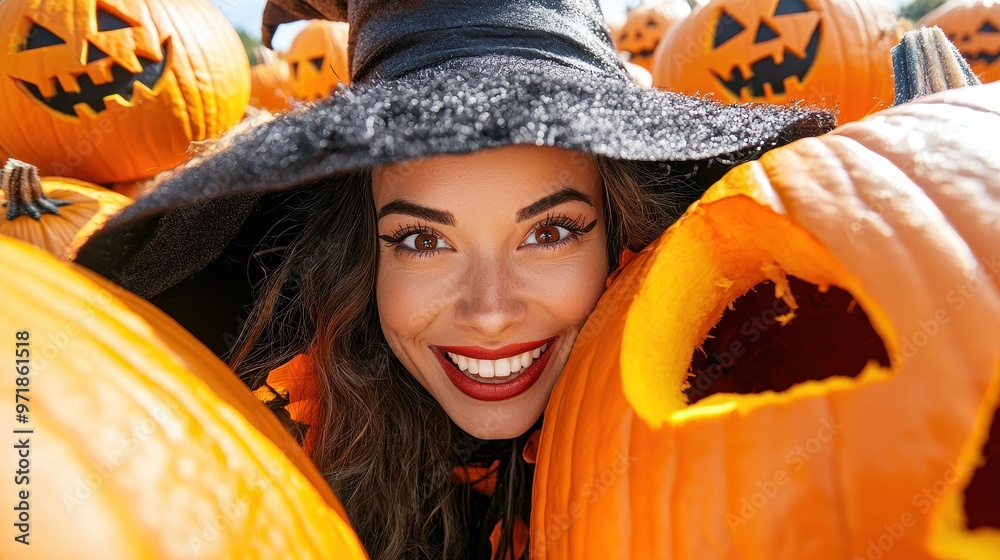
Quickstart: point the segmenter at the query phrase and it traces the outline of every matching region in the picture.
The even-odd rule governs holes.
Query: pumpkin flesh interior
[[[922,497],[931,497],[939,500],[932,515],[933,523],[928,543],[930,551],[940,557],[964,560],[994,559],[1000,547],[1000,509],[996,508],[1000,500],[1000,363],[997,363],[986,406],[982,409],[966,449],[958,460],[948,465],[950,470],[930,487],[922,490]],[[941,482],[946,483],[944,488],[939,487]]]
[[[703,407],[705,414],[719,405],[757,408],[776,398],[796,398],[796,394],[847,388],[856,383],[875,382],[890,375],[886,349],[891,352],[896,335],[891,323],[854,277],[809,233],[796,225],[791,219],[762,204],[757,192],[720,197],[690,210],[683,227],[673,227],[670,242],[657,245],[657,250],[670,250],[673,259],[655,259],[640,293],[631,308],[625,329],[622,354],[623,388],[637,414],[653,426],[669,420],[676,414],[686,417]],[[862,370],[871,371],[846,384],[840,381],[826,388],[800,384],[777,395],[701,394],[699,402],[689,407],[687,389],[696,378],[688,378],[693,354],[700,353],[712,329],[721,321],[728,306],[766,280],[774,286],[757,290],[772,302],[767,305],[776,311],[789,309],[798,314],[798,289],[808,284],[815,286],[809,297],[819,294],[817,301],[829,300],[830,309],[846,315],[852,298],[867,315],[851,335],[865,341],[868,350],[839,366],[831,366],[819,374],[809,369],[842,351],[843,343],[827,344],[830,350],[804,364],[778,356],[797,371],[784,374],[788,386],[802,380],[835,375],[847,377],[858,375]],[[794,324],[797,319],[787,315],[781,320]],[[734,341],[721,341],[726,351]],[[735,329],[740,337],[743,321]],[[641,372],[661,372],[655,377]],[[784,302],[775,307],[773,299]],[[710,358],[716,350],[706,352]]]
[[[685,391],[689,404],[713,394],[720,393],[754,394],[767,390],[783,391],[805,380],[821,380],[836,375],[853,377],[860,373],[868,362],[874,360],[884,367],[890,367],[887,351],[869,322],[867,316],[849,293],[832,285],[824,290],[797,277],[788,277],[788,284],[797,308],[793,310],[786,300],[777,296],[775,283],[769,280],[760,283],[733,302],[702,344],[692,355],[689,384]]]
[[[993,416],[989,431],[988,439],[982,450],[982,458],[985,462],[976,469],[970,482],[964,491],[964,504],[967,529],[974,530],[984,528],[1000,529],[1000,463],[1000,408],[997,408]]]

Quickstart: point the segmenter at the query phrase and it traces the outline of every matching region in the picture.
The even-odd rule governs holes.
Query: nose
[[[458,326],[473,332],[479,337],[499,341],[509,338],[515,329],[525,321],[527,313],[527,303],[524,298],[514,267],[504,258],[481,258],[470,264],[465,272],[465,279],[455,306],[455,319]]]

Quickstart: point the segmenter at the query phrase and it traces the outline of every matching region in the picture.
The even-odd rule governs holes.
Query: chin
[[[517,421],[478,422],[470,418],[464,418],[460,421],[452,418],[459,427],[469,434],[477,438],[487,440],[513,439],[525,433],[531,428],[541,415],[541,411],[535,414],[525,415],[516,415]]]

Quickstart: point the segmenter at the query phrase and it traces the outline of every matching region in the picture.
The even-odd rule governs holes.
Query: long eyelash
[[[419,223],[415,225],[409,224],[404,226],[400,226],[390,235],[379,235],[378,238],[390,244],[394,244],[398,245],[405,238],[415,233],[422,234],[427,234],[439,236],[438,233],[424,224]]]
[[[545,244],[535,244],[530,246],[534,250],[556,250],[566,245],[566,244],[579,242],[583,235],[587,234],[595,228],[597,224],[597,218],[588,223],[584,223],[584,217],[581,213],[575,220],[565,215],[555,215],[549,214],[540,222],[535,226],[529,235],[533,235],[536,230],[541,227],[558,226],[567,229],[572,235],[566,238],[553,243]]]
[[[572,219],[565,215],[561,215],[555,216],[550,214],[542,221],[536,227],[558,226],[563,227],[576,235],[583,235],[590,232],[596,227],[597,219],[592,220],[590,223],[584,224],[584,217],[581,213],[576,219]]]
[[[416,251],[405,246],[401,242],[407,237],[415,233],[433,235],[440,238],[441,236],[437,231],[422,223],[417,223],[416,225],[410,224],[404,226],[400,226],[390,235],[377,235],[379,239],[385,242],[388,248],[392,248],[396,251],[413,257],[422,258],[436,254],[441,250],[437,249],[430,251]]]

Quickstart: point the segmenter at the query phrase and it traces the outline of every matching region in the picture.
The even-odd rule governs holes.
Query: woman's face
[[[604,290],[608,269],[602,183],[592,157],[556,148],[531,146],[510,146],[461,155],[443,155],[381,167],[373,172],[373,194],[378,215],[379,259],[376,292],[381,326],[390,348],[406,368],[437,400],[455,423],[472,435],[486,439],[513,438],[525,432],[541,415],[579,332]]]

